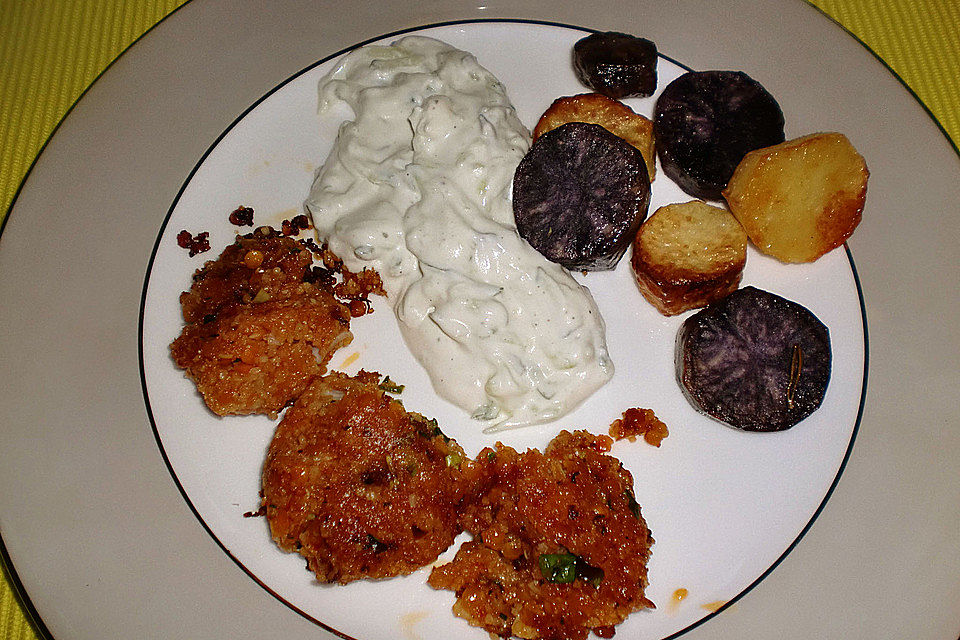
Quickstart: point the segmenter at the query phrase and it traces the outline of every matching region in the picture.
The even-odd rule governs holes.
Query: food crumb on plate
[[[628,408],[621,417],[610,424],[609,435],[617,441],[624,439],[635,442],[638,436],[642,435],[645,441],[652,446],[659,447],[661,443],[668,435],[668,429],[665,423],[658,419],[652,410],[640,408]]]

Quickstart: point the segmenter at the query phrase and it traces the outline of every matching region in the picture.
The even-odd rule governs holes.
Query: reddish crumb
[[[337,281],[336,272],[320,266],[313,266],[306,277],[306,281],[313,282],[318,286],[325,289],[332,290]]]
[[[309,218],[305,214],[300,214],[289,220],[283,220],[281,224],[281,230],[284,236],[297,236],[302,230],[309,229],[311,226]]]
[[[611,626],[606,626],[604,627],[598,627],[593,629],[593,633],[597,636],[601,638],[609,639],[614,637],[615,633],[615,627]]]
[[[319,256],[323,253],[324,247],[320,247],[313,238],[307,238],[302,240],[302,242],[314,255]]]
[[[622,418],[616,420],[610,425],[609,434],[616,440],[628,439],[632,442],[636,441],[637,436],[642,435],[648,444],[659,447],[662,440],[668,436],[668,427],[658,419],[651,409],[631,408],[624,412]]]
[[[376,271],[369,269],[356,273],[350,271],[341,265],[340,272],[344,281],[335,287],[334,291],[339,297],[354,300],[364,300],[371,294],[386,296],[381,277]]]
[[[373,311],[368,301],[364,300],[351,300],[348,305],[350,312],[352,318],[357,318]]]
[[[254,209],[247,207],[241,205],[229,215],[229,221],[236,226],[253,226]]]
[[[323,246],[319,247],[319,256],[324,266],[328,269],[338,272],[344,268],[342,260],[333,253],[325,243]]]
[[[210,250],[209,237],[209,232],[201,232],[194,236],[186,230],[181,230],[177,236],[177,244],[182,248],[188,249],[190,257]]]

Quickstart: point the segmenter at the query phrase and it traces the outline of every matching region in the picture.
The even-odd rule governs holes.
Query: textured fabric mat
[[[52,131],[82,93],[122,51],[164,17],[181,5],[184,0],[0,0],[0,201],[0,221],[5,216],[26,173]],[[956,0],[810,0],[812,4],[837,21],[873,51],[908,85],[955,143],[960,147],[960,3]],[[32,640],[36,637],[16,599],[6,573],[0,583],[0,640]]]

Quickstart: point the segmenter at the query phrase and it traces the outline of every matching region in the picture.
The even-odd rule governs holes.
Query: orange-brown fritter
[[[471,464],[459,446],[441,433],[435,421],[405,411],[400,402],[383,393],[378,374],[362,372],[354,378],[335,372],[316,380],[285,414],[270,445],[262,477],[262,511],[268,519],[273,539],[283,550],[301,553],[319,581],[344,583],[363,578],[385,578],[406,574],[430,563],[451,544],[460,530],[456,510],[462,498],[462,474]]]
[[[233,305],[210,322],[187,325],[170,347],[175,363],[193,379],[210,410],[219,415],[263,413],[274,416],[303,392],[314,378],[324,373],[326,364],[334,352],[351,341],[349,310],[329,293],[308,283],[302,283],[290,289],[287,297],[263,302]]]
[[[547,640],[583,640],[591,630],[606,638],[633,611],[654,606],[643,594],[647,583],[647,562],[653,540],[634,498],[632,477],[616,459],[606,454],[612,439],[583,432],[570,433],[560,432],[543,453],[532,449],[522,454],[500,444],[480,453],[470,479],[479,490],[478,497],[462,511],[462,523],[474,539],[463,544],[452,562],[433,569],[428,581],[432,587],[453,590],[457,596],[453,613],[501,637],[541,638]]]
[[[239,236],[215,260],[209,261],[194,274],[191,289],[179,296],[186,325],[170,348],[175,362],[193,379],[207,406],[218,415],[263,413],[273,417],[294,401],[316,376],[322,375],[333,352],[351,342],[350,317],[368,312],[366,303],[358,313],[336,299],[334,274],[319,274],[313,265],[313,250],[309,244],[285,236],[279,231],[264,225],[249,234]]]

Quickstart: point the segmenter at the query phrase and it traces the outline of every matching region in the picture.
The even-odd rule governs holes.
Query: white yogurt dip
[[[351,107],[355,118],[343,123],[327,161],[319,171],[306,204],[319,236],[355,272],[367,267],[379,271],[408,346],[425,369],[440,396],[466,410],[488,430],[546,422],[566,414],[607,381],[614,372],[605,344],[604,324],[592,296],[561,267],[546,260],[517,234],[509,197],[514,170],[530,145],[530,135],[517,117],[501,83],[470,54],[428,37],[406,37],[388,46],[370,45],[347,54],[319,84],[320,113],[341,102]]]

